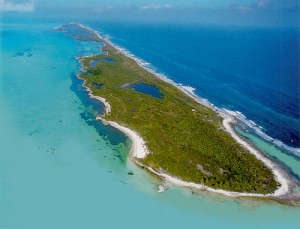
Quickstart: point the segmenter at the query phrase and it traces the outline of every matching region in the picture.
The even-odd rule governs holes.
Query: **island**
[[[78,78],[82,79],[84,87],[88,90],[91,97],[100,100],[105,106],[105,113],[97,118],[101,121],[110,125],[125,133],[131,140],[132,144],[129,158],[142,168],[176,185],[211,191],[231,196],[278,197],[286,197],[291,190],[292,182],[285,171],[239,136],[233,129],[234,118],[208,104],[199,103],[195,95],[185,87],[181,86],[154,72],[139,60],[125,50],[113,44],[110,40],[99,35],[96,31],[77,23],[72,23],[55,29],[81,40],[99,42],[104,45],[101,52],[96,55],[81,57],[79,59],[83,70],[78,74]]]

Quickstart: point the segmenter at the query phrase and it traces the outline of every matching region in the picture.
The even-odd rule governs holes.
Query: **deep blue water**
[[[98,54],[101,44],[90,42],[77,41],[60,33],[51,31],[53,27],[62,24],[42,23],[35,19],[26,24],[21,20],[14,22],[0,23],[1,40],[0,79],[0,228],[20,228],[24,229],[57,228],[192,228],[199,226],[214,228],[296,228],[299,223],[299,208],[286,207],[273,203],[259,203],[250,201],[242,201],[204,192],[197,195],[188,190],[163,183],[169,189],[163,194],[156,193],[157,188],[163,181],[157,180],[132,164],[126,157],[129,151],[128,139],[121,133],[115,129],[95,120],[96,115],[103,112],[103,105],[96,100],[90,99],[82,85],[82,81],[75,77],[80,68],[76,56]],[[248,133],[248,138],[262,150],[287,165],[295,173],[300,175],[299,160],[282,153],[275,148]],[[152,64],[172,77],[183,83],[193,82],[192,75],[188,75],[186,80],[179,74],[170,75],[160,62],[154,58]],[[167,50],[177,53],[174,57],[184,54],[183,49],[177,45],[171,49],[165,46]],[[145,50],[145,57],[140,49],[135,54],[144,58],[151,55]],[[119,30],[127,30],[121,24]],[[111,26],[113,36],[116,27]],[[170,70],[174,67],[170,58]],[[148,39],[143,42],[150,44]]]
[[[296,228],[299,223],[299,208],[288,207],[273,203],[259,203],[250,201],[242,201],[204,192],[197,195],[188,190],[170,185],[154,178],[131,163],[126,157],[129,151],[128,139],[122,133],[111,127],[95,120],[96,115],[103,112],[103,105],[96,100],[90,99],[82,85],[82,81],[75,77],[80,68],[76,56],[98,54],[101,44],[90,42],[80,42],[52,30],[57,24],[41,23],[36,19],[26,24],[23,20],[1,24],[0,83],[0,228],[20,228],[25,229],[58,228],[194,228],[198,225],[213,228]],[[248,133],[244,133],[257,146],[269,155],[283,162],[296,174],[300,175],[299,161]],[[160,194],[156,192],[158,185],[163,184],[169,187],[165,193]],[[179,82],[187,83],[184,79],[177,78]],[[155,66],[159,67],[159,63],[154,61]],[[161,71],[167,71],[161,66]]]
[[[107,24],[99,23],[89,23],[92,27],[101,32],[109,34],[113,42],[125,48],[138,57],[149,63],[159,72],[164,74],[176,82],[191,86],[196,88],[196,93],[219,107],[241,112],[250,120],[262,127],[263,132],[275,139],[279,140],[290,146],[300,147],[300,94],[299,45],[299,29],[263,28],[213,27],[195,27],[172,25]]]
[[[132,84],[128,85],[125,87],[123,88],[129,88],[133,89],[138,92],[142,93],[147,94],[154,97],[155,98],[161,99],[163,96],[163,95],[158,88],[152,85],[142,83],[138,83],[136,84]]]

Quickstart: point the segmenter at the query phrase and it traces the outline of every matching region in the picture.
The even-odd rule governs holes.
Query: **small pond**
[[[101,89],[103,86],[103,84],[97,83],[92,83],[91,86],[97,89]]]
[[[102,58],[100,59],[93,60],[90,62],[90,66],[94,68],[95,66],[96,68],[96,66],[99,62],[103,62],[112,63],[116,60],[109,58]]]
[[[156,98],[160,99],[164,96],[163,95],[158,88],[152,85],[141,83],[138,83],[134,84],[129,84],[124,86],[123,88],[132,89],[141,93],[147,94]]]

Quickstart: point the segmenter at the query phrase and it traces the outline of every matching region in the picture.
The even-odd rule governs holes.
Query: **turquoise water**
[[[238,128],[236,128],[236,131],[251,141],[254,145],[259,146],[259,149],[264,152],[271,157],[284,165],[288,167],[287,168],[291,170],[290,172],[296,176],[300,179],[300,162],[299,158],[295,157],[295,156],[290,154],[284,153],[274,146],[269,144],[256,136],[249,133],[245,132]]]
[[[85,42],[80,43],[60,33],[52,31],[52,27],[58,25],[44,24],[3,24],[2,28],[1,41],[0,108],[0,228],[140,228],[187,228],[191,227],[232,228],[292,228],[299,224],[300,209],[282,206],[277,204],[241,201],[205,193],[193,195],[190,191],[171,187],[163,194],[156,193],[157,186],[160,182],[134,166],[126,157],[130,145],[124,135],[109,127],[94,122],[95,115],[103,110],[96,101],[87,100],[74,75],[79,69],[76,58],[77,54],[95,53],[99,47]],[[287,157],[285,163],[296,169],[299,162]],[[277,156],[281,154],[274,151]],[[128,175],[132,171],[134,175]]]
[[[240,120],[246,123],[251,120],[257,124],[257,131],[268,135],[259,134],[266,139],[273,138],[278,146],[286,148],[291,145],[290,152],[300,156],[300,71],[299,65],[300,53],[300,34],[299,26],[294,28],[280,27],[265,28],[261,26],[251,27],[243,26],[239,27],[225,26],[210,26],[190,24],[181,24],[176,21],[168,24],[162,23],[145,23],[138,21],[134,23],[105,23],[96,19],[88,23],[91,27],[109,35],[114,43],[128,50],[139,58],[150,64],[150,67],[178,83],[195,88],[195,93],[218,107],[240,112],[244,115]]]

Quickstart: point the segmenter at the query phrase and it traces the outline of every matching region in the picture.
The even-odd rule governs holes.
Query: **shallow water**
[[[137,168],[126,159],[130,144],[125,136],[116,130],[95,121],[95,116],[103,111],[103,107],[97,100],[90,100],[74,74],[80,69],[75,56],[96,52],[98,45],[75,41],[71,38],[51,30],[54,24],[33,24],[6,25],[2,29],[1,67],[0,82],[0,118],[1,122],[0,137],[0,228],[163,228],[183,228],[201,226],[216,228],[280,228],[296,227],[299,223],[300,209],[287,207],[276,204],[245,201],[240,202],[236,200],[206,193],[199,195],[192,195],[190,191],[171,187],[163,194],[157,194],[156,189],[159,181]],[[30,48],[32,56],[14,54]],[[133,176],[127,173],[134,172]],[[293,167],[297,167],[296,161]]]
[[[300,181],[300,159],[294,155],[285,153],[281,151],[276,146],[269,144],[268,143],[257,136],[246,132],[241,130],[240,128],[236,128],[236,131],[240,134],[248,139],[252,143],[258,147],[261,151],[272,157],[272,158],[286,166],[287,166],[287,168],[291,170],[290,172],[296,176],[299,181]]]
[[[264,133],[293,147],[300,148],[300,86],[299,51],[300,37],[298,28],[275,28],[196,26],[191,25],[163,24],[153,24],[131,23],[124,24],[104,23],[96,21],[89,22],[92,27],[110,35],[113,42],[125,48],[146,62],[150,63],[152,68],[165,75],[176,82],[196,88],[196,94],[207,99],[217,106],[241,112],[249,119],[261,126]]]

